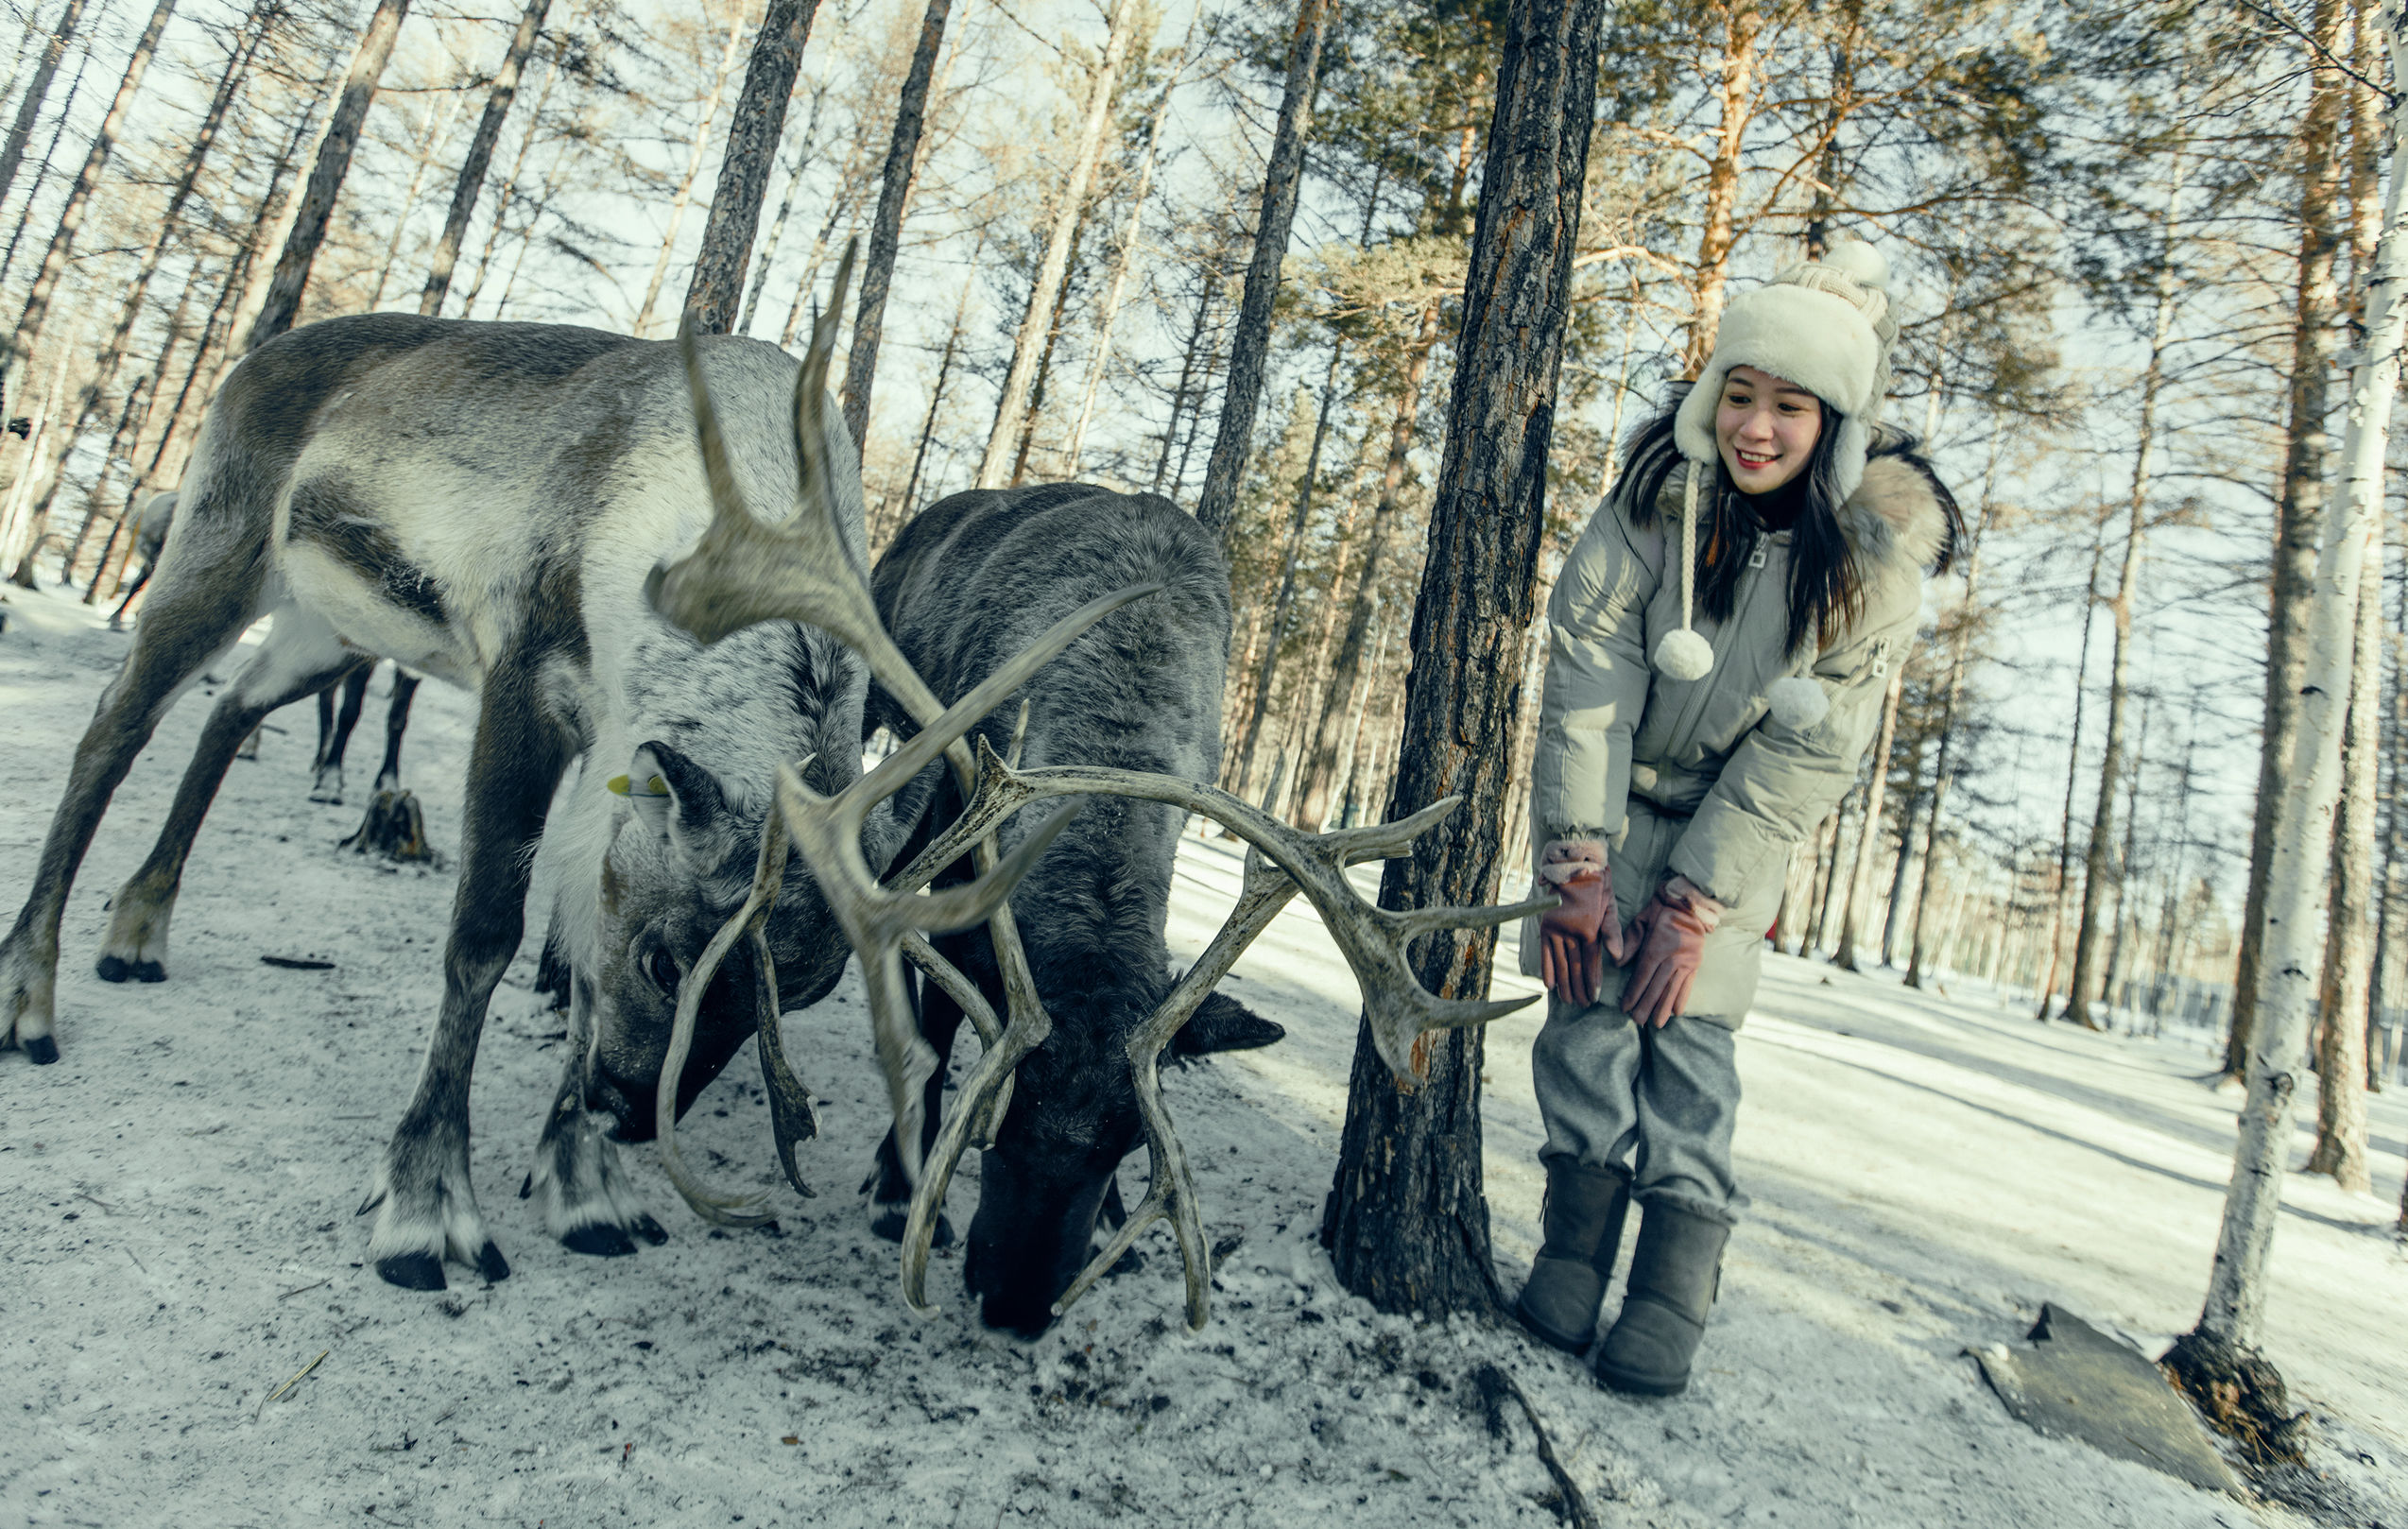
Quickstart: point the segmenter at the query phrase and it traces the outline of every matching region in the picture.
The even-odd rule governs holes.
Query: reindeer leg
[[[444,994],[438,1022],[414,1093],[383,1157],[362,1214],[377,1210],[369,1252],[380,1277],[405,1289],[443,1289],[445,1257],[474,1266],[489,1281],[507,1278],[509,1266],[484,1229],[470,1177],[468,1101],[473,1068],[490,997],[521,943],[532,857],[554,791],[576,745],[543,708],[536,654],[506,657],[485,679],[467,782],[457,889],[446,951]]]
[[[402,743],[416,691],[421,683],[421,678],[395,664],[387,724],[387,749],[374,785],[379,793],[399,790],[399,764]]]
[[[94,717],[77,747],[65,791],[54,815],[26,902],[0,949],[0,1043],[11,1038],[36,1064],[57,1061],[54,1004],[60,924],[73,881],[114,790],[179,693],[246,629],[257,612],[266,578],[258,540],[238,534],[213,538],[203,524],[191,539],[191,550],[151,598],[121,671],[103,692]]]
[[[341,681],[341,708],[336,712],[332,689],[321,691],[318,697],[319,734],[310,800],[339,805],[343,799],[343,763],[349,740],[360,715],[364,697],[375,663],[372,659],[364,661]]]
[[[631,1232],[659,1246],[669,1235],[645,1209],[609,1134],[614,1122],[608,1112],[588,1107],[592,1057],[592,989],[586,982],[568,971],[563,979],[571,993],[571,1056],[539,1141],[535,1167],[522,1189],[522,1197],[539,1196],[548,1231],[572,1251],[605,1257],[630,1255],[636,1250]]]
[[[344,648],[322,617],[296,606],[278,610],[269,637],[214,707],[150,855],[113,898],[111,926],[95,969],[104,982],[163,982],[169,928],[183,868],[196,835],[237,748],[269,712],[318,690],[357,661],[357,654]]]

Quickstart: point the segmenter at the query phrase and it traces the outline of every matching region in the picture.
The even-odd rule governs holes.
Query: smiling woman
[[[1747,1008],[1790,853],[1852,783],[1891,670],[1918,618],[1924,569],[1948,564],[1960,530],[1954,501],[1902,438],[1875,439],[1868,426],[1886,390],[1891,339],[1886,263],[1866,245],[1845,245],[1732,301],[1703,377],[1632,438],[1619,482],[1570,557],[1550,604],[1551,647],[1531,795],[1539,881],[1563,898],[1522,940],[1554,1000],[1533,1054],[1534,1085],[1547,1126],[1545,1242],[1518,1308],[1541,1338],[1575,1353],[1590,1347],[1630,1200],[1645,1206],[1625,1306],[1596,1357],[1599,1379],[1619,1389],[1666,1395],[1683,1389],[1715,1292],[1721,1251],[1740,1204],[1729,1157],[1738,1098],[1732,1035]]]

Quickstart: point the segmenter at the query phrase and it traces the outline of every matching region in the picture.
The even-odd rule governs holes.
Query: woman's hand
[[[1595,840],[1551,841],[1542,851],[1537,874],[1542,886],[1554,890],[1562,901],[1539,918],[1542,983],[1560,1000],[1583,1007],[1594,1003],[1603,980],[1603,960],[1609,954],[1619,965],[1625,958],[1625,943],[1603,843]]]
[[[1640,1023],[1660,1027],[1684,1010],[1701,961],[1705,939],[1717,924],[1724,909],[1684,879],[1676,875],[1632,920],[1629,935],[1631,971],[1623,999],[1623,1008]]]

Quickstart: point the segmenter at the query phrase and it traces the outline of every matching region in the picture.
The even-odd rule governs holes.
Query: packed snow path
[[[1033,1345],[978,1329],[949,1255],[931,1276],[944,1314],[913,1319],[854,1191],[886,1122],[857,986],[786,1022],[789,1056],[825,1102],[826,1135],[802,1149],[810,1202],[778,1179],[751,1063],[734,1065],[684,1127],[690,1154],[717,1182],[768,1185],[783,1231],[719,1233],[686,1214],[645,1147],[627,1154],[673,1241],[623,1261],[578,1257],[552,1243],[516,1193],[559,1068],[559,1022],[528,990],[541,918],[493,1008],[474,1094],[476,1190],[515,1275],[489,1288],[460,1269],[439,1297],[391,1290],[362,1266],[366,1225],[352,1216],[412,1081],[433,1012],[451,875],[381,868],[334,849],[362,810],[308,803],[309,707],[280,713],[258,764],[236,764],[198,844],[177,915],[166,986],[104,986],[91,974],[108,897],[145,853],[207,709],[197,696],[174,711],[125,785],[82,872],[63,933],[59,1066],[0,1052],[0,1520],[39,1524],[861,1523],[1553,1524],[1557,1492],[1519,1405],[1479,1373],[1501,1366],[1529,1397],[1573,1482],[1607,1524],[2197,1525],[2295,1521],[2027,1432],[1988,1394],[1964,1347],[2020,1338],[2044,1298],[2159,1344],[2196,1313],[2229,1160],[2232,1098],[2202,1090],[2207,1037],[2138,1041],[2038,1026],[1988,994],[1948,1000],[1779,958],[1743,1037],[1742,1182],[1753,1194],[1692,1393],[1665,1403],[1623,1400],[1509,1327],[1380,1318],[1336,1288],[1313,1235],[1332,1170],[1353,1034],[1353,990],[1308,909],[1293,909],[1241,965],[1233,992],[1290,1027],[1283,1044],[1174,1074],[1167,1086],[1224,1260],[1207,1331],[1184,1331],[1175,1250],[1158,1228],[1143,1270],[1109,1280]],[[2360,1469],[2399,1480],[2408,1454],[2408,1276],[2389,1245],[2387,1202],[2295,1177],[2276,1258],[2271,1348]],[[15,621],[0,643],[0,913],[21,901],[75,741],[127,641],[66,600],[10,592]],[[1502,1285],[1514,1289],[1533,1249],[1539,1194],[1526,1014],[1493,1027],[1488,1043],[1488,1163]],[[415,713],[404,764],[438,845],[456,844],[469,698],[430,685]],[[1190,839],[1174,904],[1174,946],[1199,951],[1236,887],[1226,845]],[[2378,1188],[2397,1192],[2408,1113],[2397,1092],[2375,1100]],[[332,960],[326,971],[263,966],[262,954]],[[957,1223],[974,1203],[975,1163],[952,1201]],[[263,1400],[322,1351],[325,1359],[282,1400]]]

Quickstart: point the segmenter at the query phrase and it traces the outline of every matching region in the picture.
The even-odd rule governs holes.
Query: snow
[[[1216,1241],[1242,1238],[1219,1270],[1212,1325],[1185,1331],[1176,1252],[1158,1228],[1144,1269],[1109,1280],[1034,1344],[979,1329],[947,1254],[931,1276],[944,1313],[914,1319],[854,1191],[886,1122],[857,985],[786,1022],[789,1057],[824,1102],[825,1135],[802,1149],[814,1201],[783,1187],[749,1066],[732,1068],[683,1127],[689,1159],[717,1183],[768,1186],[783,1213],[780,1232],[714,1232],[684,1213],[646,1147],[628,1158],[673,1241],[614,1262],[568,1254],[515,1196],[559,1064],[557,1020],[532,995],[533,936],[495,1001],[475,1092],[477,1194],[515,1274],[489,1287],[457,1269],[440,1297],[390,1290],[361,1266],[366,1228],[351,1215],[410,1086],[433,1013],[451,874],[381,868],[333,847],[356,823],[373,748],[344,808],[307,802],[310,708],[282,713],[258,763],[234,765],[187,871],[164,986],[104,986],[90,973],[109,894],[144,854],[206,712],[188,697],[121,789],[79,880],[63,934],[59,1066],[0,1060],[0,1514],[25,1524],[884,1523],[1554,1524],[1557,1489],[1513,1398],[1484,1405],[1483,1366],[1512,1376],[1599,1521],[1613,1524],[2207,1526],[2305,1522],[2287,1508],[2210,1495],[2012,1422],[1963,1350],[2020,1337],[2047,1299],[2156,1348],[2196,1314],[2229,1162],[2235,1097],[2204,1089],[2208,1037],[2130,1039],[2031,1024],[2020,1005],[1967,988],[1949,999],[1776,957],[1739,1047],[1746,1091],[1737,1152],[1754,1208],[1736,1236],[1696,1384],[1674,1401],[1629,1401],[1507,1325],[1380,1317],[1337,1287],[1313,1236],[1332,1170],[1354,1031],[1351,986],[1307,908],[1292,909],[1241,964],[1231,991],[1290,1028],[1281,1045],[1173,1073],[1167,1084]],[[2321,1423],[2320,1465],[2369,1502],[2408,1500],[2408,1273],[2389,1238],[2390,1204],[2293,1177],[2275,1256],[2270,1349]],[[13,592],[0,652],[0,893],[21,898],[77,734],[128,641],[65,599]],[[1486,1151],[1501,1282],[1512,1290],[1534,1248],[1539,1194],[1526,1012],[1491,1028]],[[403,764],[439,845],[456,843],[470,699],[433,685],[420,693]],[[1174,945],[1198,952],[1235,891],[1237,862],[1223,841],[1188,840],[1174,902]],[[2379,1190],[2399,1186],[2408,1109],[2396,1092],[2373,1101]],[[266,967],[262,953],[334,960],[322,972]],[[974,1162],[952,1202],[957,1221],[974,1205]]]

